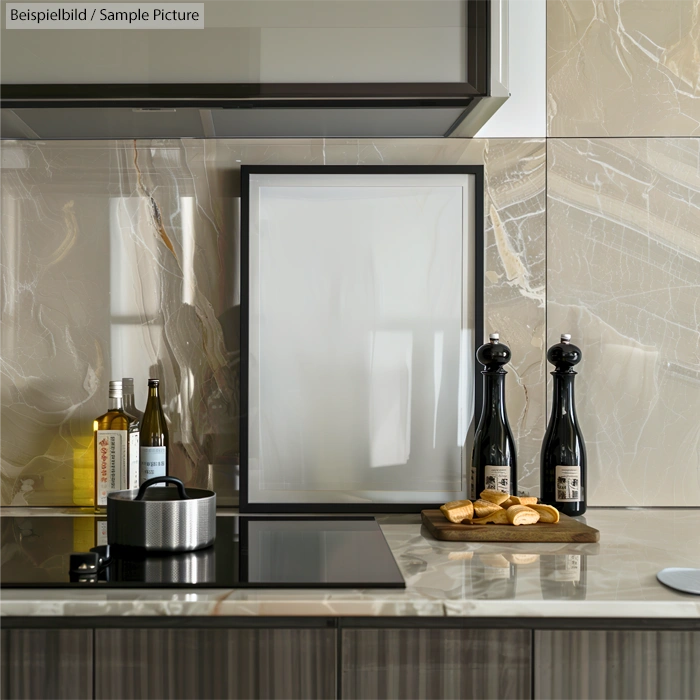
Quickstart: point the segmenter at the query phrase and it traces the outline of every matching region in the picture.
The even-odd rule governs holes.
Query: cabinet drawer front
[[[330,698],[335,696],[335,631],[323,629],[181,629],[111,629],[96,631],[96,697],[102,700],[149,698],[169,699],[222,698]]]
[[[522,698],[530,696],[531,631],[527,630],[378,629],[377,629],[344,630],[342,638],[342,695],[343,699],[398,698],[414,699],[433,698],[446,699],[487,698]]]

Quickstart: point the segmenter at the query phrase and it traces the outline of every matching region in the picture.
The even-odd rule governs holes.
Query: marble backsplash
[[[578,383],[578,405],[589,458],[589,503],[604,506],[666,505],[700,506],[700,329],[697,318],[700,295],[700,100],[700,0],[548,0],[547,5],[547,62],[548,130],[547,155],[547,313],[548,343],[556,341],[559,331],[570,331],[585,349]]]
[[[238,208],[240,164],[485,164],[486,331],[498,330],[513,349],[512,370],[508,376],[509,414],[519,447],[520,488],[536,491],[538,455],[545,419],[545,144],[543,140],[439,140],[317,141],[160,140],[131,142],[6,142],[2,152],[2,373],[1,377],[2,501],[4,505],[90,505],[93,455],[89,448],[92,419],[106,409],[108,379],[135,376],[137,405],[145,405],[145,378],[155,375],[163,380],[164,406],[171,419],[172,470],[189,484],[214,487],[226,503],[235,495],[238,443]]]
[[[700,136],[700,0],[547,0],[547,55],[548,137]]]
[[[556,341],[556,333],[565,329],[583,344],[584,360],[578,381],[577,401],[589,459],[589,502],[598,505],[700,505],[700,183],[700,138],[630,139],[552,139],[548,140],[547,267],[547,317],[550,343]]]
[[[154,373],[162,378],[174,445],[173,470],[191,484],[214,486],[226,500],[235,493],[238,444],[238,172],[241,164],[484,164],[486,177],[485,227],[486,237],[485,294],[487,331],[499,330],[514,352],[508,380],[509,417],[518,442],[521,489],[537,493],[539,448],[547,417],[546,347],[568,331],[585,350],[578,383],[578,403],[589,455],[590,505],[700,505],[700,340],[698,326],[700,266],[700,0],[547,0],[548,140],[431,140],[158,140],[131,142],[5,142],[2,152],[2,290],[0,399],[2,505],[88,505],[92,483],[91,420],[105,409],[109,377],[135,376],[138,405],[145,403],[145,378]]]

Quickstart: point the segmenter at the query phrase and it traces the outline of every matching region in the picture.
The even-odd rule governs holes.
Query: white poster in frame
[[[246,166],[241,169],[241,355],[241,511],[246,512],[412,512],[466,496],[469,490],[467,465],[479,384],[474,354],[483,337],[483,168],[479,166]]]

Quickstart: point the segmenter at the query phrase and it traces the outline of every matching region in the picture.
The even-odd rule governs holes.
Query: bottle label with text
[[[139,480],[140,474],[140,451],[139,449],[140,437],[138,432],[132,432],[129,436],[129,461],[128,482],[125,487],[127,489],[138,489],[140,484]]]
[[[510,474],[511,470],[510,466],[504,465],[485,465],[485,489],[496,490],[510,495]]]
[[[150,447],[140,446],[140,475],[141,483],[157,476],[166,476],[166,446]]]
[[[555,469],[556,489],[556,502],[578,502],[583,500],[580,476],[580,466],[569,466],[557,465]]]
[[[106,505],[108,492],[122,490],[127,470],[127,430],[97,430],[96,435],[96,458],[97,482],[96,505]]]
[[[107,520],[98,520],[96,523],[96,545],[99,546],[108,545],[108,539]]]

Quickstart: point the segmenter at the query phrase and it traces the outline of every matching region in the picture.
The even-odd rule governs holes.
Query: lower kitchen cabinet
[[[350,622],[341,628],[308,625],[299,627],[171,628],[26,629],[17,627],[2,630],[0,697],[7,700],[58,700],[62,698],[110,700],[248,699],[333,699],[340,689],[342,700],[456,699],[473,700],[534,698],[538,700],[694,700],[700,697],[700,630],[565,630],[366,627]]]
[[[485,699],[489,698],[518,699],[531,697],[531,630],[437,629],[347,629],[342,632],[342,700],[387,699]]]
[[[700,632],[696,631],[535,631],[535,699],[540,700],[562,700],[575,699],[600,700],[695,699],[700,697]]]
[[[0,696],[6,700],[50,699],[55,700],[63,699],[80,700],[93,697],[93,630],[9,629],[1,632],[1,665]]]
[[[336,691],[335,659],[336,634],[334,629],[106,629],[95,631],[95,697],[99,700],[164,699],[253,699],[334,698]]]

